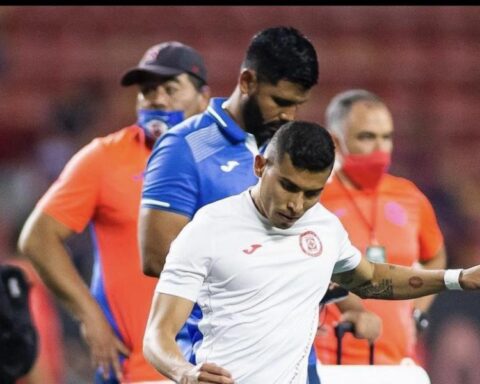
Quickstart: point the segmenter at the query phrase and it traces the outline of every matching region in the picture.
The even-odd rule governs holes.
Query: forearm
[[[87,286],[77,271],[68,253],[62,245],[55,245],[53,246],[47,246],[43,249],[27,253],[29,258],[44,282],[73,316],[82,321],[99,309],[98,305],[91,295]]]
[[[176,382],[178,382],[190,371],[194,370],[195,366],[186,361],[176,343],[174,334],[167,334],[159,332],[156,330],[147,329],[144,337],[143,346],[143,352],[145,357],[154,368],[161,373]]]
[[[369,298],[393,300],[412,299],[441,292],[445,289],[444,274],[444,270],[422,270],[394,265],[377,263],[379,264],[373,264],[373,270],[372,279],[350,288],[351,291],[363,298]]]
[[[421,266],[419,267],[428,270],[435,270],[442,269],[446,268],[446,258],[447,260],[445,248],[442,246],[441,248],[432,259],[421,263]],[[414,303],[414,307],[422,312],[427,312],[431,305],[436,295],[430,295],[420,298],[416,299]]]
[[[52,231],[50,225],[53,219],[43,218],[33,224],[28,221],[20,236],[19,243],[19,249],[31,262],[47,287],[52,291],[73,316],[82,321],[87,317],[100,312],[98,305],[91,295],[87,286],[77,271],[63,242],[64,241],[57,233]]]

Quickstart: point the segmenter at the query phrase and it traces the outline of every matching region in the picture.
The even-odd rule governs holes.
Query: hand
[[[459,280],[461,287],[465,290],[476,290],[480,289],[480,265],[479,265],[466,269],[464,269],[461,274]]]
[[[354,336],[359,339],[365,339],[372,343],[381,336],[382,330],[382,321],[380,317],[374,313],[369,311],[363,310],[349,310],[341,314],[340,320],[341,322],[345,321],[353,323],[354,327]]]
[[[128,356],[130,353],[129,349],[124,345],[122,341],[117,338],[107,320],[101,315],[94,319],[85,320],[81,325],[81,332],[84,339],[90,349],[93,366],[100,369],[105,379],[109,379],[110,367],[113,368],[115,375],[118,380],[122,380],[122,371],[119,359],[119,353]]]
[[[226,370],[220,367],[213,363],[204,363],[194,367],[183,375],[180,381],[180,384],[202,384],[213,383],[230,384],[234,384],[234,380],[232,378],[230,373]]]

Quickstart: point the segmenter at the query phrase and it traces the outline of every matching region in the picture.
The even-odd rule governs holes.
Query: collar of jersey
[[[238,125],[222,107],[223,103],[228,99],[226,98],[212,98],[207,109],[207,112],[223,129],[224,134],[234,143],[243,142],[247,140],[247,135],[245,131],[241,128]]]

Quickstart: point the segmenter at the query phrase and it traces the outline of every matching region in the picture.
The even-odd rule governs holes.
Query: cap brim
[[[123,76],[121,80],[121,86],[127,86],[144,82],[156,77],[162,78],[163,77],[167,77],[176,76],[186,72],[182,70],[175,68],[160,66],[153,66],[145,65],[145,66],[133,68],[127,71]]]

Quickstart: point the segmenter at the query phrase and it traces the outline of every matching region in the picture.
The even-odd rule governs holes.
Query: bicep
[[[349,290],[351,290],[368,282],[372,280],[374,271],[374,266],[364,258],[362,257],[358,265],[353,269],[345,272],[333,274],[331,279],[336,283]]]
[[[145,274],[158,277],[163,268],[171,243],[190,220],[189,217],[177,213],[144,207],[140,209],[139,224],[139,231],[138,235],[140,246],[143,270]]]

